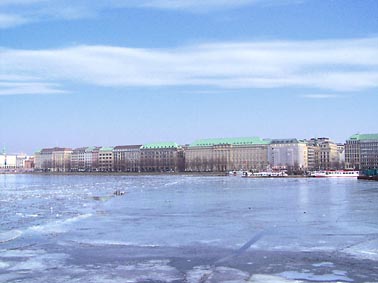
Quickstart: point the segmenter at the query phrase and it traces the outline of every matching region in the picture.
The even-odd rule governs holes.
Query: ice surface
[[[343,251],[352,255],[356,257],[378,261],[378,238],[374,239],[368,240],[362,242],[343,249]]]
[[[186,279],[188,283],[220,283],[245,282],[250,277],[248,273],[242,271],[234,268],[224,267],[198,266],[192,270],[187,273]]]
[[[123,274],[124,278],[129,278],[127,282],[135,282],[152,280],[159,281],[170,282],[181,279],[182,277],[178,271],[174,268],[168,265],[168,261],[164,260],[152,260],[149,261],[138,263],[134,265],[127,265],[118,267],[117,271]]]
[[[29,227],[27,231],[30,232],[30,231],[42,233],[62,233],[67,232],[68,226],[78,221],[83,220],[92,216],[93,215],[89,213],[87,214],[79,215],[74,217],[63,220],[58,220],[54,221],[41,225],[37,225]]]
[[[283,278],[278,276],[270,275],[259,274],[255,274],[247,281],[245,282],[256,283],[304,283],[303,281],[295,280],[291,280]]]
[[[22,232],[18,230],[9,230],[11,231],[4,232],[0,232],[0,244],[6,242],[11,241],[16,239],[22,235]]]
[[[352,282],[353,280],[343,274],[339,274],[339,272],[334,273],[330,274],[315,274],[308,272],[303,272],[288,271],[284,272],[279,274],[279,275],[285,278],[289,279],[298,280],[296,279],[303,280],[321,282],[331,282],[335,281],[348,282]]]
[[[347,180],[290,179],[250,179],[244,178],[172,176],[80,176],[0,175],[0,282],[76,282],[134,282],[152,280],[164,282],[182,281],[185,276],[193,282],[206,275],[208,282],[319,282],[336,281],[349,282],[359,275],[357,283],[377,281],[378,271],[374,268],[378,259],[378,183]],[[274,256],[253,257],[260,251],[276,253],[286,252],[295,254],[296,258],[289,261],[275,261]],[[347,263],[339,262],[337,256],[355,260],[355,274],[339,272],[347,269]],[[113,192],[117,190],[127,191],[126,195],[114,197]],[[184,260],[186,264],[174,262],[176,258]],[[260,231],[262,236],[250,242]],[[301,263],[301,254],[309,256]]]
[[[312,265],[315,267],[333,267],[334,265],[334,263],[330,262],[319,262],[321,263],[316,263]]]
[[[0,261],[0,269],[4,269],[9,267],[10,266],[9,263],[4,262]]]
[[[51,268],[58,268],[58,267],[63,265],[68,256],[65,254],[61,254],[48,253],[44,254],[40,254],[34,257],[31,257],[24,260],[18,261],[15,265],[10,268],[9,269],[9,270],[18,271],[24,270],[41,271]]]

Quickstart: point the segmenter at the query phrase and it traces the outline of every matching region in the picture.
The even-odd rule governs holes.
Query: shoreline
[[[56,175],[67,176],[73,175],[82,176],[91,176],[89,175],[96,176],[207,176],[224,177],[229,176],[225,173],[219,172],[0,172],[0,175],[7,175],[5,174],[14,175],[53,175],[58,176]]]
[[[182,176],[205,177],[228,177],[232,178],[255,179],[276,179],[299,178],[311,178],[310,176],[302,175],[276,176],[278,177],[261,176],[247,177],[229,175],[228,173],[224,172],[32,172],[0,172],[0,175],[24,175],[59,176],[134,176]]]

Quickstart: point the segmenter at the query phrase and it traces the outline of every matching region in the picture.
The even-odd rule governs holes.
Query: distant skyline
[[[343,142],[355,133],[377,133],[378,75],[378,0],[202,0],[76,0],[0,0],[0,146],[10,152],[25,152],[30,154],[43,147],[76,147],[96,145],[103,146],[171,141],[183,144],[202,138],[258,136],[264,138],[294,138],[329,137],[337,142]]]

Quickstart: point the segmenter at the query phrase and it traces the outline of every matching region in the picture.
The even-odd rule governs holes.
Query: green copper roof
[[[220,138],[206,139],[202,139],[198,140],[191,144],[190,143],[190,147],[212,146],[217,145],[265,145],[270,143],[270,141],[261,139],[262,138],[256,137],[247,137],[243,138]]]
[[[87,147],[85,150],[85,152],[91,152],[97,149],[98,149],[98,147],[92,146],[91,147]]]
[[[102,147],[98,150],[102,152],[105,151],[113,151],[113,147]]]
[[[287,139],[275,139],[271,140],[271,143],[274,144],[284,144],[299,143],[299,141],[295,138],[289,138]]]
[[[172,148],[179,148],[179,145],[177,143],[173,142],[161,142],[159,143],[155,143],[145,144],[140,148],[143,149],[155,149]]]
[[[378,140],[378,134],[354,134],[356,135],[352,135],[349,139],[350,140]]]

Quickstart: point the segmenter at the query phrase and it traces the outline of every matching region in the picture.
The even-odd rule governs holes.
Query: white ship
[[[338,170],[337,170],[326,170],[322,171],[314,171],[310,173],[310,176],[313,177],[355,177],[355,178],[359,176],[359,171]]]
[[[287,173],[282,171],[276,172],[271,171],[273,172],[267,171],[269,172],[254,172],[256,173],[249,172],[245,172],[243,173],[243,177],[287,177],[288,175]]]

